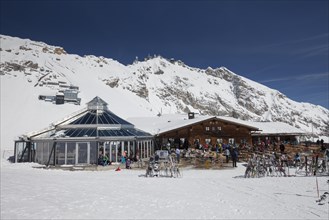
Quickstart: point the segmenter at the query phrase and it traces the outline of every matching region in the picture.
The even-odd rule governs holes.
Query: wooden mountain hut
[[[193,147],[197,143],[203,145],[209,145],[213,146],[217,143],[234,144],[238,144],[236,145],[247,143],[251,145],[252,141],[251,133],[258,130],[258,128],[250,125],[244,121],[229,117],[201,116],[193,114],[186,115],[178,114],[172,115],[163,115],[159,117],[145,118],[133,118],[129,119],[144,130],[154,135],[156,140],[157,149],[162,148],[168,144],[177,146],[183,148]]]

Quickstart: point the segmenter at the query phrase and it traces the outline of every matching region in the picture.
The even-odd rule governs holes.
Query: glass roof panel
[[[103,137],[116,137],[133,136],[137,136],[135,137],[142,136],[151,136],[151,135],[145,132],[139,130],[133,129],[122,129],[116,130],[111,129],[107,130],[98,130],[98,136]],[[83,129],[79,128],[70,128],[72,129],[68,129],[64,132],[65,136],[74,137],[82,137],[86,136],[91,137],[96,137],[97,135],[96,128]]]
[[[76,125],[77,124],[97,124],[98,121],[98,124],[109,124],[107,125],[113,124],[117,125],[119,124],[128,125],[132,125],[132,124],[119,117],[113,113],[109,111],[102,111],[97,113],[97,110],[90,110],[89,112],[72,122],[70,124]]]

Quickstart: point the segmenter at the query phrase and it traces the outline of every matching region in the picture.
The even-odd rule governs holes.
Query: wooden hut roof
[[[251,125],[242,120],[235,119],[230,117],[203,116],[198,115],[192,119],[188,119],[188,114],[170,114],[166,115],[163,115],[159,117],[143,117],[129,118],[128,120],[132,122],[139,127],[144,130],[154,135],[158,135],[170,131],[182,128],[206,121],[211,120],[217,120],[237,125],[246,127],[252,130],[258,130],[258,128]]]

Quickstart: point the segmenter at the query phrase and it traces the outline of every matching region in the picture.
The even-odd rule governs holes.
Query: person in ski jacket
[[[109,159],[107,155],[104,155],[103,158],[103,162],[104,166],[107,165],[109,165]]]
[[[233,167],[237,167],[237,163],[236,165],[237,161],[238,153],[236,148],[235,146],[232,150],[232,155],[231,153]]]
[[[299,165],[300,160],[300,156],[298,152],[297,152],[294,157],[294,163],[296,167],[297,165],[298,163]]]
[[[121,163],[124,164],[126,163],[126,159],[122,154],[121,159]]]
[[[280,148],[281,154],[283,154],[285,150],[285,147],[283,143],[281,141]]]

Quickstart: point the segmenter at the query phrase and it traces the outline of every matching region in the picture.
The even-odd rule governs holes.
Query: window
[[[78,143],[78,163],[80,164],[84,164],[88,163],[88,144],[86,143]]]
[[[48,163],[51,150],[51,147],[50,147],[48,142],[44,142],[43,147],[43,158],[44,164],[47,164]],[[50,159],[50,161],[53,161],[53,153]]]
[[[228,142],[229,140],[229,144],[234,144],[235,142],[234,138],[229,138]]]
[[[57,143],[56,150],[56,160],[57,158],[56,163],[57,165],[61,165],[65,164],[65,143],[61,142],[59,143]]]
[[[207,130],[205,131],[209,131],[210,129],[211,128],[207,126],[205,129]]]
[[[68,142],[67,145],[67,164],[75,164],[76,158],[76,143],[74,142]]]
[[[97,156],[98,158],[97,151],[97,147],[96,142],[90,142],[90,164],[97,164]]]

